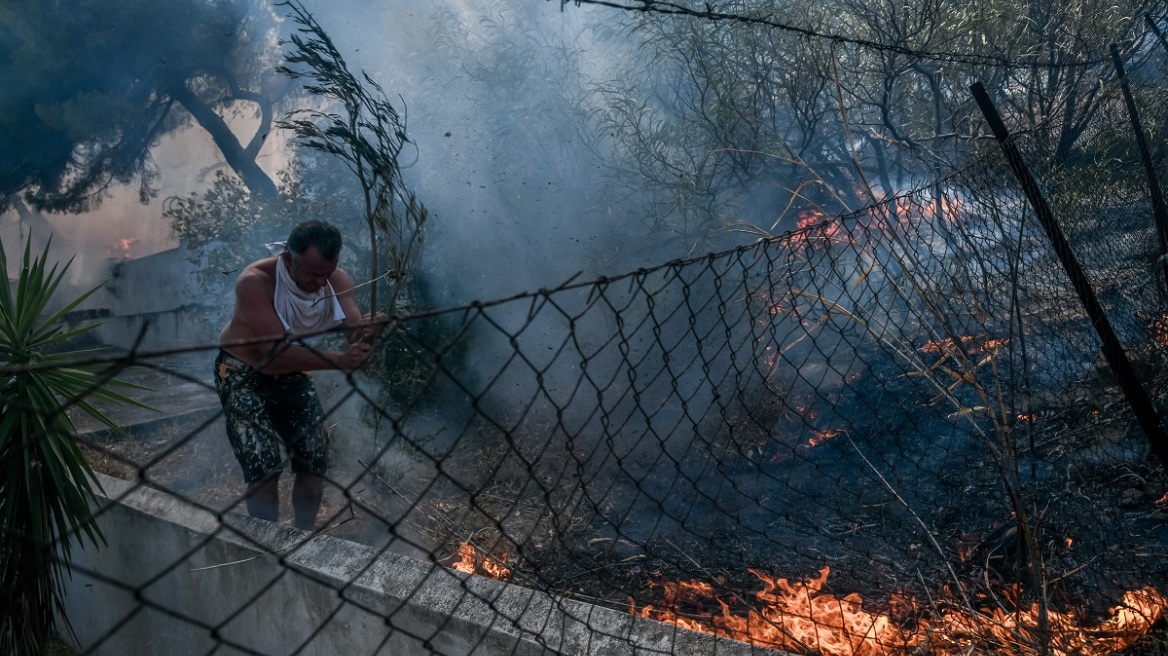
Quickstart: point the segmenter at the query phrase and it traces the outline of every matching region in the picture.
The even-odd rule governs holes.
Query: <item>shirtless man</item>
[[[236,298],[233,315],[220,334],[221,349],[215,362],[214,380],[225,412],[228,436],[247,483],[246,504],[250,515],[278,522],[279,510],[278,481],[284,465],[280,443],[288,450],[295,475],[292,497],[295,527],[313,531],[322,496],[327,463],[323,413],[309,371],[332,369],[353,372],[367,361],[377,329],[358,309],[350,276],[336,267],[342,242],[340,233],[332,224],[312,220],[294,227],[286,243],[269,245],[275,256],[252,263],[239,275],[235,286]],[[314,338],[340,327],[349,342],[344,352],[315,349]]]

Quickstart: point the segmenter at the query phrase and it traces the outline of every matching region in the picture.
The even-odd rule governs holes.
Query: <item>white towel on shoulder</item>
[[[327,282],[321,289],[314,293],[305,292],[297,286],[280,255],[287,250],[284,242],[265,244],[269,251],[276,256],[276,277],[273,304],[278,317],[286,330],[293,335],[315,333],[333,328],[341,324],[346,318],[331,284]],[[315,343],[322,335],[302,340],[308,343]]]

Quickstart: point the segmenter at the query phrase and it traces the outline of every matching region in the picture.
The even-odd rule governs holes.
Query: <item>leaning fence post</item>
[[[1141,125],[1137,109],[1128,84],[1124,69],[1124,63],[1115,44],[1111,44],[1110,51],[1131,121],[1135,138],[1147,176],[1159,245],[1159,259],[1166,278],[1161,282],[1168,286],[1168,214],[1144,131]]]
[[[1161,44],[1168,51],[1168,42],[1162,32],[1157,26],[1155,22],[1149,14],[1145,14],[1145,20],[1150,29],[1154,33]]]
[[[1030,202],[1101,340],[1103,353],[1148,439],[1153,450],[1163,465],[1168,469],[1168,437],[1148,394],[1136,376],[1134,370],[1090,284],[1029,170],[982,84],[978,82],[971,86],[971,91]]]

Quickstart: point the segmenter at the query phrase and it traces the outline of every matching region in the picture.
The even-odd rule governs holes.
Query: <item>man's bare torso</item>
[[[287,265],[293,256],[286,253],[281,256],[266,258],[247,266],[237,279],[235,288],[236,298],[232,316],[220,334],[220,346],[236,358],[253,366],[262,366],[265,372],[274,373],[332,368],[348,368],[352,363],[347,361],[322,360],[322,354],[302,353],[306,349],[282,344],[286,329],[277,314],[273,300],[275,294],[278,258],[283,257]],[[327,285],[331,287],[346,317],[345,324],[351,326],[358,324],[362,318],[353,295],[351,279],[343,270],[336,268],[335,261],[322,260],[314,249],[310,249],[291,269],[291,276],[297,286],[306,291],[314,292]],[[355,352],[349,360],[357,360]]]
[[[220,333],[219,342],[226,345],[235,342],[245,341],[263,337],[278,338],[283,336],[283,331],[273,334],[262,334],[248,320],[249,313],[240,305],[249,301],[237,294],[232,316]],[[241,273],[236,285],[238,290],[244,278],[250,279],[252,285],[262,291],[263,295],[271,305],[275,290],[275,274],[276,257],[270,257],[251,264]],[[223,346],[224,350],[236,357],[247,362],[256,360],[252,353],[260,350],[253,346],[240,345],[238,346]]]

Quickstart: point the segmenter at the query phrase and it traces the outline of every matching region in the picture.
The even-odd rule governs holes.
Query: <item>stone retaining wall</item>
[[[414,654],[629,654],[758,654],[758,649],[595,606],[480,577],[465,575],[422,561],[322,535],[312,538],[296,529],[233,514],[219,516],[162,492],[100,475],[106,496],[97,512],[107,545],[74,550],[74,572],[66,587],[66,612],[76,632],[76,647],[85,653],[174,655],[203,654],[405,655]]]

